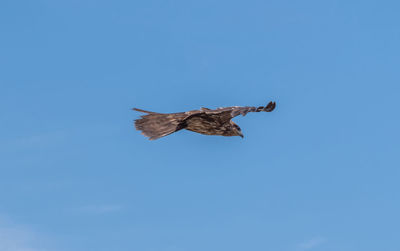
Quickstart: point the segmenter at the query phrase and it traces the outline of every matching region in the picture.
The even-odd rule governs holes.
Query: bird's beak
[[[244,138],[244,135],[240,132],[239,131],[239,136],[242,138]]]

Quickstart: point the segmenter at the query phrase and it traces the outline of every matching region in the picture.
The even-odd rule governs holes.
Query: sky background
[[[1,0],[0,8],[0,251],[200,251],[241,250],[309,251],[400,251],[400,159],[400,100],[400,28],[400,1],[351,1],[287,0],[257,1],[206,0],[198,1],[145,1],[45,0],[29,1]],[[245,138],[208,136],[182,131],[156,141],[149,141],[133,128],[133,122],[140,114],[129,109],[135,107],[158,112],[177,112],[196,109],[202,106],[210,108],[238,105],[261,106],[272,100],[278,103],[273,113],[253,113],[233,120],[242,127]]]

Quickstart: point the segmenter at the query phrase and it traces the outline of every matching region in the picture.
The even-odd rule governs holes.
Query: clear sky
[[[307,0],[237,1],[226,0],[178,1],[147,1],[43,0],[31,1],[1,0],[0,8],[0,251],[222,251],[264,250],[285,251],[400,251],[400,144],[400,100],[400,28],[399,1],[342,0],[334,1]],[[208,136],[182,131],[156,141],[149,141],[133,128],[133,122],[140,114],[129,109],[135,107],[160,112],[176,112],[197,109],[202,106],[210,108],[238,105],[261,106],[272,100],[278,103],[273,113],[252,113],[234,120],[243,130],[245,138]]]

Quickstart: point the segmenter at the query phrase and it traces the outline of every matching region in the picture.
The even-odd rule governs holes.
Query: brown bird
[[[165,136],[180,130],[184,129],[207,135],[236,136],[243,137],[240,127],[231,120],[233,118],[239,115],[245,116],[248,112],[272,112],[277,104],[274,102],[269,102],[267,106],[253,107],[242,107],[238,106],[218,108],[214,110],[203,108],[186,112],[174,113],[159,113],[147,111],[135,108],[133,110],[148,114],[142,115],[140,119],[135,120],[135,125],[136,129],[142,131],[143,135],[147,136],[151,141]]]

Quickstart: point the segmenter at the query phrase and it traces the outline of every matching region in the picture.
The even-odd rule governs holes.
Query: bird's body
[[[143,134],[153,140],[170,134],[179,130],[184,129],[203,134],[208,135],[235,136],[239,136],[243,137],[240,127],[235,124],[231,119],[239,115],[245,116],[248,112],[262,112],[260,111],[271,112],[275,107],[275,102],[270,102],[266,107],[239,107],[239,106],[220,108],[213,110],[207,108],[203,108],[186,112],[176,113],[171,113],[167,114],[151,112],[135,108],[133,110],[146,113],[146,115],[141,116],[141,119],[135,120],[135,126],[137,130],[141,130]]]

